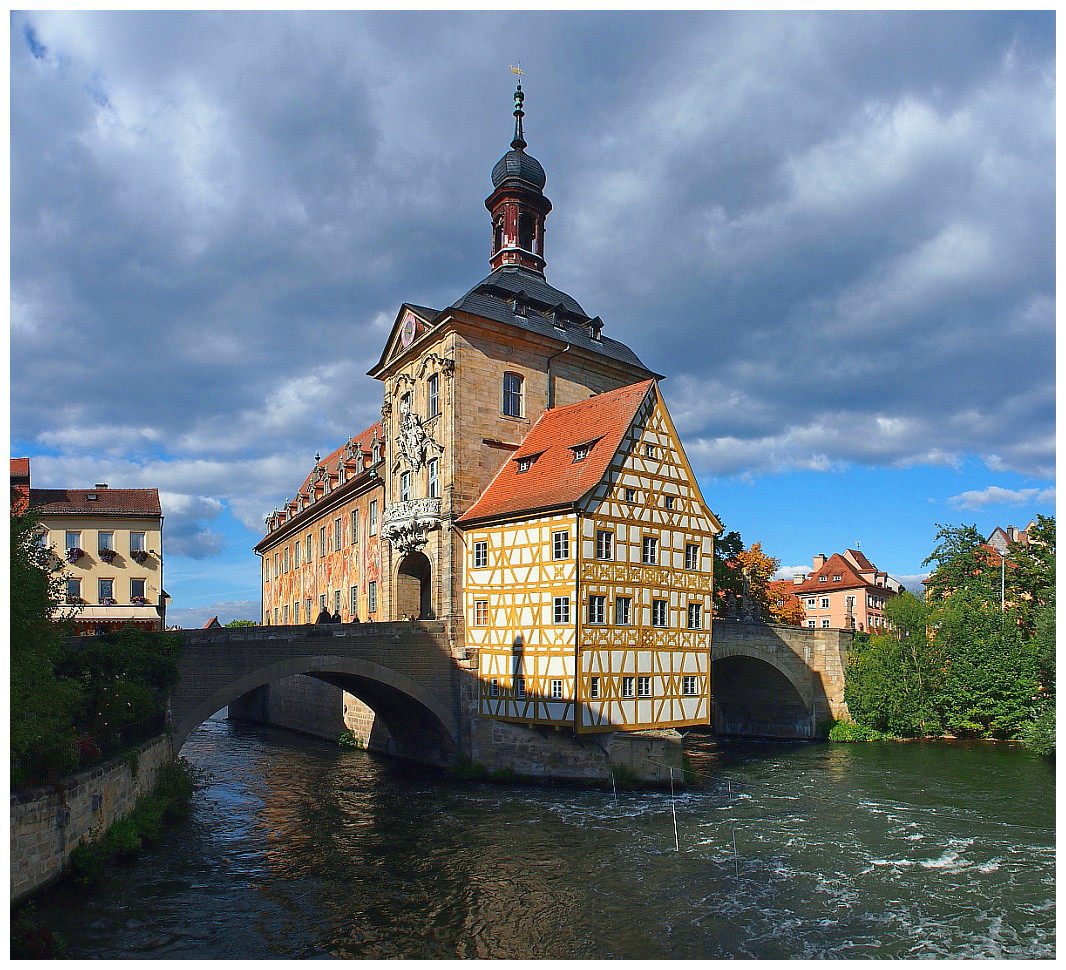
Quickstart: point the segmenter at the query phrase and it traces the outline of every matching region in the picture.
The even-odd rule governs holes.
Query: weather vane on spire
[[[515,135],[510,146],[516,150],[523,150],[527,144],[524,139],[522,121],[524,114],[522,106],[524,101],[524,95],[521,84],[519,79],[514,97]],[[510,70],[520,78],[524,76],[520,66],[510,65]]]

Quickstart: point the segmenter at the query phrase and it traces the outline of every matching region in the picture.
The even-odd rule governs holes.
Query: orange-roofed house
[[[861,551],[848,549],[843,554],[819,555],[813,558],[811,573],[795,575],[792,590],[805,607],[807,628],[815,629],[851,629],[861,632],[875,632],[885,628],[884,607],[888,599],[903,591],[903,586],[886,573],[877,569]]]

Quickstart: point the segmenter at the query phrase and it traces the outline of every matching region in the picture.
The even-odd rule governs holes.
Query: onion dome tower
[[[490,265],[494,271],[507,267],[521,267],[542,277],[546,262],[543,255],[545,218],[552,208],[551,203],[543,193],[546,178],[543,168],[537,160],[525,152],[527,145],[523,135],[524,95],[519,81],[514,97],[515,134],[509,151],[496,163],[491,174],[494,190],[484,203],[491,214],[493,231]]]

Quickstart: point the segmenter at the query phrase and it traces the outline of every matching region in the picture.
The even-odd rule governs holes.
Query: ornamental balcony
[[[381,536],[388,541],[402,554],[421,551],[428,541],[428,532],[441,528],[441,517],[442,501],[438,498],[421,498],[391,504],[386,508],[383,518]]]

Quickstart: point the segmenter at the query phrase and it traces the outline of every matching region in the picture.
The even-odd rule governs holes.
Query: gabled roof
[[[28,484],[30,475],[30,458],[10,458],[11,472],[11,484]]]
[[[601,481],[647,394],[654,392],[655,381],[647,380],[600,394],[583,401],[543,412],[513,455],[509,456],[486,489],[458,521],[464,525],[479,520],[571,505],[579,501]],[[574,447],[589,444],[587,457],[575,462]],[[527,471],[519,472],[520,461],[532,459]]]
[[[835,553],[817,570],[812,572],[803,583],[792,586],[792,591],[797,595],[806,595],[819,592],[823,593],[844,589],[869,587],[894,592],[896,591],[887,585],[888,577],[886,573],[880,572],[857,550],[848,550],[846,555],[857,555],[861,561],[865,562],[874,575],[869,578],[863,578],[860,574],[860,569],[841,554]],[[885,585],[878,585],[876,579],[880,576],[885,578]],[[839,582],[832,579],[835,575],[841,575]],[[821,576],[826,576],[825,582],[819,581]]]
[[[204,624],[202,628],[203,629],[221,628],[221,625],[217,616],[215,616]]]
[[[843,555],[844,558],[853,564],[861,571],[876,571],[875,567],[860,550],[847,549]]]
[[[339,477],[339,466],[344,459],[348,445],[347,441],[324,458],[320,459],[305,478],[296,494],[306,492],[318,466],[323,466],[330,478],[335,479]],[[357,475],[370,466],[371,444],[374,438],[383,441],[381,421],[378,421],[357,435],[353,436],[350,441],[361,447],[363,454],[362,466],[354,470]]]
[[[157,489],[127,489],[105,488],[81,489],[36,489],[30,488],[30,505],[44,514],[127,515],[143,515],[162,516]]]

